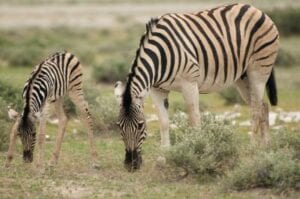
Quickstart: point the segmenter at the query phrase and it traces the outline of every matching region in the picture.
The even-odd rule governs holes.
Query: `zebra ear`
[[[10,108],[8,111],[8,117],[13,120],[16,120],[19,116],[20,114],[16,111],[15,110]]]
[[[122,101],[122,99],[124,91],[124,86],[122,82],[121,81],[117,81],[115,84],[115,87],[114,92],[117,102],[118,100],[119,105],[121,105]]]

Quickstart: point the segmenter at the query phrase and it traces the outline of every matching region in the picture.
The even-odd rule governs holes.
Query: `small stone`
[[[157,159],[157,165],[162,167],[166,165],[166,158],[162,156],[159,156]]]

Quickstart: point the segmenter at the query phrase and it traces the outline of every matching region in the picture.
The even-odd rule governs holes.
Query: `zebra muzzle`
[[[33,160],[33,152],[29,150],[24,150],[23,153],[23,159],[25,163],[31,163]]]
[[[137,152],[137,150],[132,151],[130,150],[131,151],[126,150],[124,165],[125,169],[126,169],[130,172],[133,172],[139,169],[140,169],[140,167],[142,163],[142,157],[140,152]]]

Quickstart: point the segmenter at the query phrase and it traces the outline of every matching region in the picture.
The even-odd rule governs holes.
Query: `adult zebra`
[[[55,148],[50,162],[50,166],[53,166],[57,163],[62,142],[67,122],[67,117],[63,108],[63,97],[67,94],[80,111],[83,121],[88,131],[89,140],[91,149],[91,153],[93,161],[93,166],[95,166],[97,153],[96,153],[93,135],[93,124],[88,109],[88,105],[85,101],[82,88],[82,73],[80,61],[72,54],[67,52],[57,52],[46,59],[36,66],[30,77],[27,81],[24,87],[23,92],[24,108],[22,114],[20,114],[13,110],[9,110],[9,116],[16,121],[11,131],[9,148],[7,156],[6,165],[8,166],[12,160],[15,148],[17,135],[21,138],[23,149],[23,158],[24,162],[33,162],[33,155],[36,139],[36,133],[35,122],[39,121],[39,125],[38,146],[39,150],[37,163],[40,167],[43,159],[43,146],[45,139],[45,131],[47,111],[47,107],[49,103],[54,103],[56,112],[59,119],[58,128],[58,133]]]
[[[276,105],[277,101],[276,87],[273,70],[273,65],[277,56],[279,35],[277,29],[272,21],[266,14],[250,5],[238,4],[231,4],[191,14],[167,14],[152,20],[146,25],[146,32],[142,37],[125,86],[119,81],[115,86],[115,93],[121,105],[118,124],[121,128],[126,150],[125,161],[125,166],[128,170],[133,171],[139,168],[142,162],[141,147],[146,135],[146,126],[143,111],[143,101],[149,91],[159,115],[161,138],[161,147],[170,147],[169,135],[168,102],[168,95],[170,91],[178,91],[182,93],[189,113],[189,120],[191,125],[196,126],[200,123],[199,102],[199,93],[207,93],[219,90],[233,84],[237,87],[244,100],[250,105],[252,113],[252,130],[255,138],[261,140],[258,136],[259,131],[265,143],[268,141],[268,106],[263,101],[264,89],[267,84],[269,98],[272,105]]]

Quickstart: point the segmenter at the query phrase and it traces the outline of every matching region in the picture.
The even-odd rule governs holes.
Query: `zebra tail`
[[[272,70],[271,74],[268,80],[266,85],[267,93],[269,99],[272,106],[276,106],[278,102],[277,94],[277,90],[275,78],[274,70]]]

